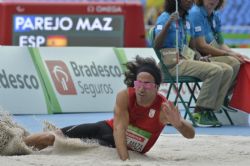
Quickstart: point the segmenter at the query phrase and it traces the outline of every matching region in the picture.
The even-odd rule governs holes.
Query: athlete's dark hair
[[[160,84],[162,81],[161,71],[157,65],[154,59],[152,58],[146,57],[148,58],[143,58],[138,55],[137,55],[134,61],[130,61],[125,64],[127,70],[125,73],[125,77],[124,82],[127,86],[128,87],[134,87],[134,81],[136,80],[137,76],[140,72],[147,72],[151,74],[154,77],[156,86],[157,85],[161,85]]]

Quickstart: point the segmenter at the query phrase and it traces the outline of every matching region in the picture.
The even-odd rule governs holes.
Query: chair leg
[[[195,126],[197,126],[191,113],[188,107],[185,103],[182,97],[180,95],[179,97],[182,103],[185,108],[186,112],[184,113],[188,115],[193,124],[193,126],[197,127]],[[185,115],[184,118],[185,119],[186,119]]]
[[[183,83],[180,83],[178,88],[178,92],[180,95],[182,87]],[[174,101],[175,105],[178,101],[178,95],[177,94]],[[175,84],[175,86],[176,86],[176,85]],[[178,86],[178,85],[177,84],[177,86]],[[177,93],[177,92],[176,91],[176,93]]]
[[[170,83],[168,91],[166,98],[169,99],[169,98],[173,84],[172,86],[172,83]]]
[[[193,88],[190,87],[189,83],[186,83],[186,85],[190,93],[190,97],[188,103],[188,105],[189,109],[192,101],[193,99],[196,104],[197,98],[194,93],[195,93],[196,87],[197,82],[196,84],[195,82]]]
[[[184,118],[185,120],[187,115],[188,115],[193,125],[193,126],[197,127],[197,126],[193,117],[190,111],[188,106],[186,104],[183,98],[180,94],[180,88],[183,86],[180,86],[177,90],[177,87],[174,83],[173,86],[175,90],[177,93],[177,99],[178,97],[181,101],[181,102],[185,109],[185,112],[186,116],[184,116]]]
[[[194,93],[195,93],[196,88],[199,88],[200,91],[200,87],[198,86],[198,82],[195,82],[193,87],[191,89],[190,83],[186,83],[186,85],[190,93],[190,97],[188,103],[188,107],[191,108],[191,103],[193,99],[196,104],[197,98]],[[184,117],[186,120],[187,113],[185,113]]]
[[[228,112],[228,109],[224,106],[221,107],[222,113],[223,111],[226,115],[231,125],[235,125],[234,124]]]

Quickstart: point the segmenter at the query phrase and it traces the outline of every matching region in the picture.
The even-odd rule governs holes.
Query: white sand
[[[51,147],[39,152],[30,155],[18,156],[0,156],[0,165],[3,166],[46,166],[84,166],[82,165],[91,166],[97,166],[101,165],[116,166],[120,165],[127,166],[143,166],[147,165],[150,166],[169,165],[174,166],[178,165],[183,166],[202,166],[206,165],[221,166],[243,166],[250,165],[250,137],[236,136],[196,136],[196,138],[191,140],[186,139],[179,135],[161,135],[159,139],[155,145],[146,155],[142,155],[135,152],[129,152],[131,160],[123,162],[119,160],[115,149],[95,145],[85,146],[78,148],[71,147],[71,145],[67,145],[64,147]]]

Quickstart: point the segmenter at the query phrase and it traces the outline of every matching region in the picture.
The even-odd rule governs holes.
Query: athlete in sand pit
[[[102,121],[96,123],[75,125],[77,126],[71,126],[60,129],[57,133],[60,133],[67,137],[74,138],[85,138],[98,140],[99,144],[112,147],[116,147],[119,156],[121,160],[125,160],[129,159],[129,155],[128,150],[132,150],[141,153],[145,153],[150,150],[158,138],[164,127],[167,123],[171,123],[185,138],[194,138],[195,132],[191,124],[184,120],[179,113],[178,108],[168,101],[161,95],[157,93],[162,80],[160,71],[153,58],[142,58],[137,56],[135,60],[131,61],[126,64],[127,70],[125,74],[125,79],[124,81],[128,88],[120,91],[117,95],[114,110],[114,118],[110,120]],[[24,138],[26,145],[31,146],[38,149],[42,149],[54,144],[55,139],[55,135],[49,131],[41,133],[30,135]]]

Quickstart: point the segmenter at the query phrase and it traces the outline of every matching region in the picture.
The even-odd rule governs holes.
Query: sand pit
[[[83,144],[79,147],[71,144],[64,144],[62,147],[60,140],[52,147],[47,148],[42,151],[33,153],[34,154],[19,156],[0,156],[0,163],[4,166],[30,166],[28,165],[36,166],[40,166],[44,165],[49,166],[68,166],[91,165],[95,166],[106,165],[120,166],[118,165],[129,166],[143,166],[147,165],[152,166],[166,165],[177,166],[190,166],[218,165],[235,166],[244,166],[250,164],[250,137],[236,136],[196,136],[195,139],[190,140],[186,139],[179,135],[161,135],[156,144],[147,154],[143,155],[130,151],[130,161],[120,161],[115,149],[106,147],[99,146],[95,144]],[[79,145],[79,142],[75,143]]]

